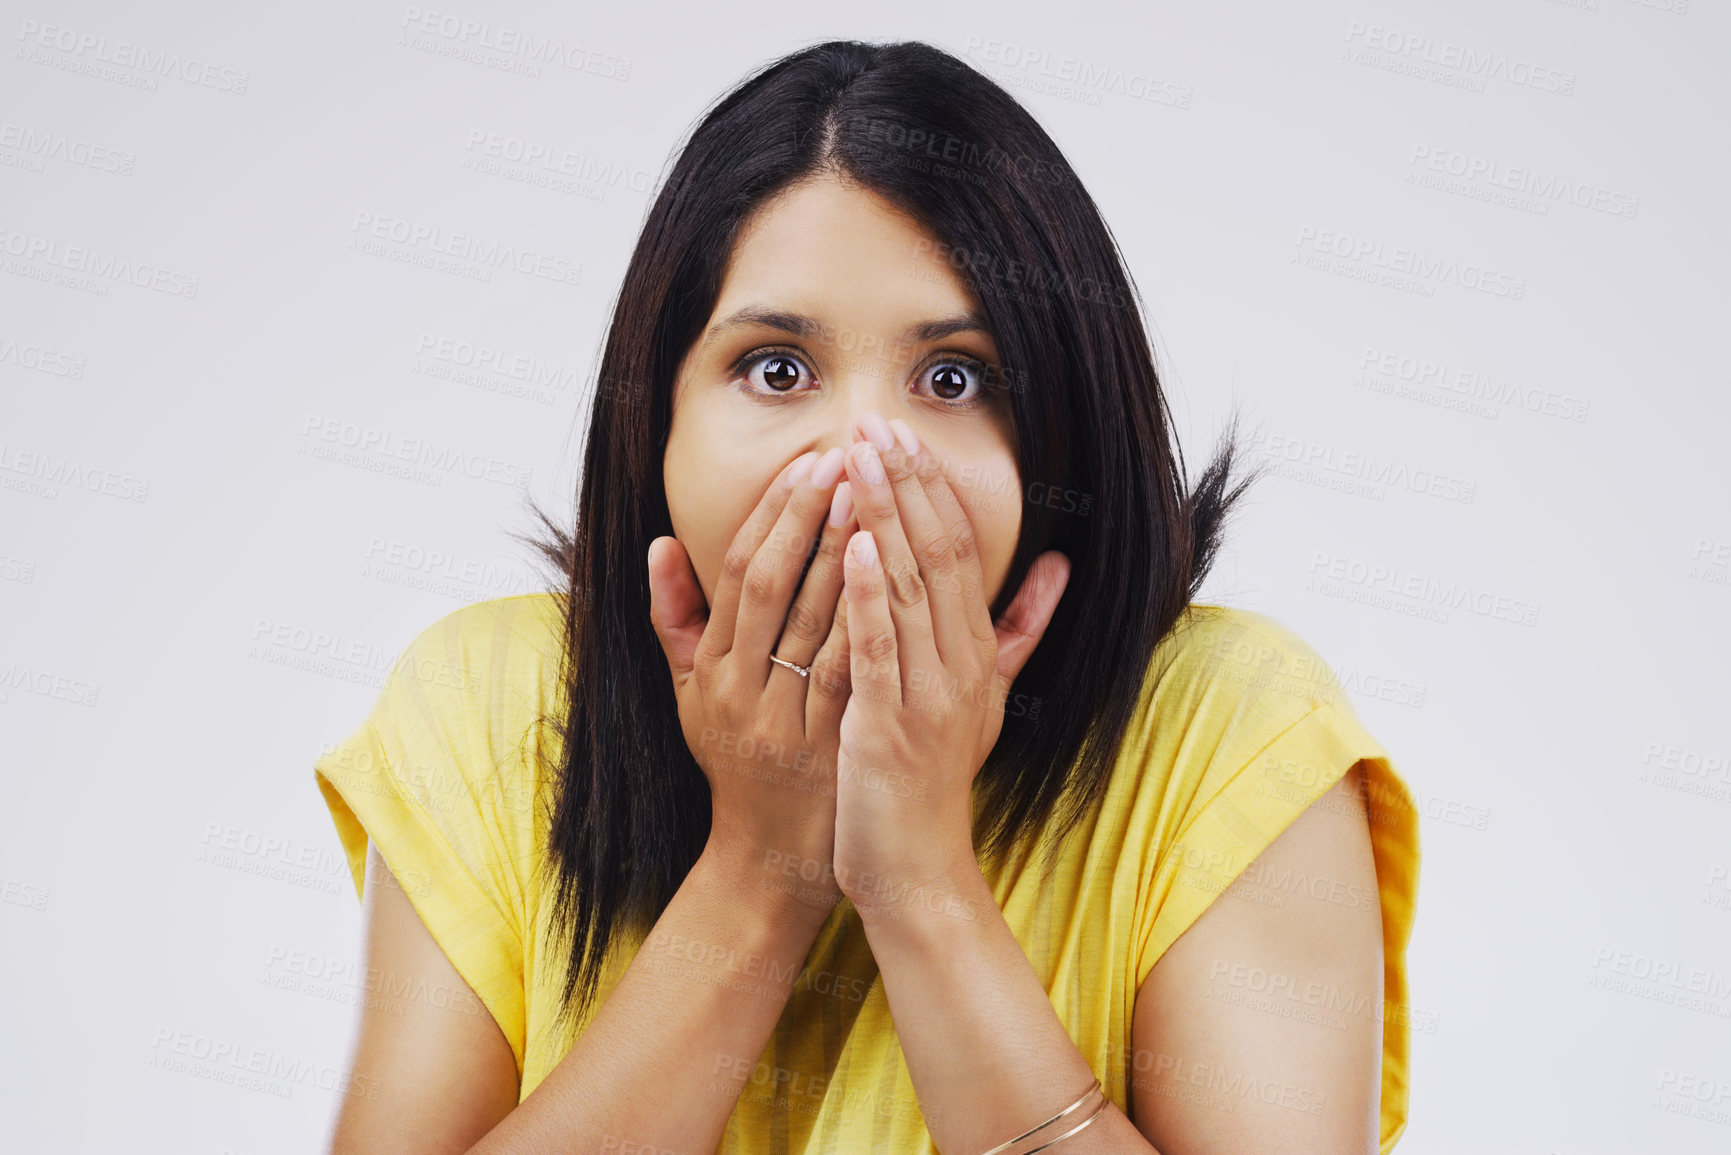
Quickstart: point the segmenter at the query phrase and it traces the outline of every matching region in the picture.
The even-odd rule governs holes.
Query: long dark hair
[[[1043,639],[1017,679],[998,742],[979,773],[984,811],[976,847],[989,861],[1032,832],[1058,840],[1100,799],[1159,641],[1171,631],[1211,567],[1226,514],[1252,478],[1228,486],[1235,459],[1234,421],[1193,490],[1188,490],[1136,293],[1108,226],[1053,141],[1008,92],[960,59],[926,43],[833,41],[801,49],[761,68],[720,99],[695,127],[651,205],[616,299],[593,398],[574,527],[569,534],[530,501],[544,537],[526,538],[561,577],[564,630],[559,754],[546,860],[560,953],[567,961],[561,1017],[590,1008],[609,950],[623,929],[647,934],[703,850],[711,820],[709,785],[683,739],[671,677],[650,620],[646,552],[652,538],[673,533],[662,480],[675,372],[712,313],[740,225],[759,204],[796,181],[829,172],[881,195],[927,227],[978,300],[1000,354],[1015,419],[1023,521],[1011,568],[990,612],[1000,617],[1038,554],[1056,548],[1071,560],[1069,583]]]

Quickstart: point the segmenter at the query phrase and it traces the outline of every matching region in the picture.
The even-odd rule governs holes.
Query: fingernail
[[[895,437],[885,419],[876,410],[868,410],[861,416],[860,424],[868,440],[880,450],[888,450],[896,444]]]
[[[911,456],[919,453],[920,443],[914,432],[905,420],[899,418],[891,420],[889,424],[906,453]]]
[[[844,451],[838,447],[833,447],[823,454],[811,471],[810,481],[817,488],[826,488],[835,484],[845,470]]]
[[[790,487],[799,484],[811,471],[817,459],[816,451],[809,451],[798,458],[788,467],[785,477],[786,482]]]
[[[856,564],[862,566],[871,566],[877,559],[877,550],[874,538],[870,531],[862,531],[855,535],[850,547]]]
[[[832,501],[828,522],[830,526],[839,527],[845,524],[852,514],[853,504],[850,482],[844,481],[837,486]]]
[[[871,442],[861,442],[851,450],[856,467],[864,480],[872,484],[883,484],[886,476],[876,448]]]

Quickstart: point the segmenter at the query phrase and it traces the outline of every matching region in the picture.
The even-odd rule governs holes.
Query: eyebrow
[[[777,329],[805,339],[821,335],[825,328],[818,320],[806,315],[761,305],[747,305],[711,327],[706,336],[705,343],[712,341],[728,328],[751,325]],[[982,317],[972,311],[959,315],[915,324],[904,330],[902,342],[934,342],[961,332],[978,332],[989,337],[990,331]]]

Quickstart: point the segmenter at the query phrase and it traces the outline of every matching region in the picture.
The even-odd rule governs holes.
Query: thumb
[[[998,641],[997,672],[1000,679],[1000,691],[1006,694],[1042,637],[1066,586],[1070,570],[1070,560],[1061,552],[1049,551],[1035,559],[1015,597],[995,626]]]
[[[708,607],[683,546],[675,537],[661,536],[650,542],[647,559],[651,603],[650,612],[651,623],[663,647],[676,689],[682,687],[693,670],[694,656],[708,620]]]

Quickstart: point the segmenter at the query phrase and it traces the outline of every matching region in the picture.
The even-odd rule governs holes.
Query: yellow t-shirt
[[[1318,880],[1239,877],[1278,834],[1354,765],[1363,763],[1384,935],[1384,1006],[1321,1006],[1293,999],[1290,1011],[1309,1016],[1373,1013],[1383,1024],[1380,1150],[1388,1153],[1405,1128],[1408,1096],[1409,1021],[1405,953],[1414,917],[1419,859],[1417,811],[1386,750],[1364,729],[1318,653],[1275,620],[1247,610],[1195,604],[1157,648],[1104,802],[1063,844],[1051,874],[1043,874],[1031,845],[986,874],[1001,909],[1069,1032],[1115,1104],[1130,1115],[1130,1080],[1153,1076],[1130,1050],[1135,993],[1160,956],[1235,879],[1274,895]],[[561,625],[554,596],[543,593],[493,599],[450,612],[417,636],[393,668],[369,716],[350,736],[316,760],[316,776],[361,894],[370,836],[433,935],[496,1020],[516,1057],[523,1099],[554,1069],[569,1047],[553,1026],[565,960],[542,947],[550,905],[537,890],[546,781],[535,749],[557,766],[559,734],[535,719],[556,706]],[[874,960],[852,905],[843,903],[826,924],[728,1124],[722,1153],[932,1151]],[[1191,1073],[1216,1100],[1268,1092],[1250,1082]],[[594,1005],[604,1002],[639,944],[613,955]],[[1335,900],[1369,903],[1370,895],[1330,895]]]

